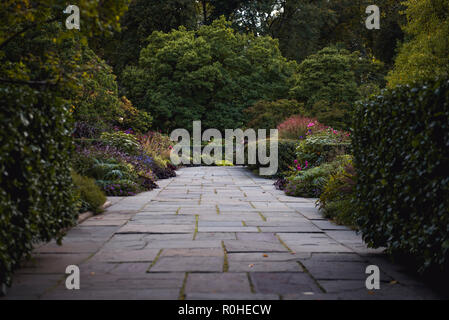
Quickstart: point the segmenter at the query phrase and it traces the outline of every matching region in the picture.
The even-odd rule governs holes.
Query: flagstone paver
[[[400,266],[390,263],[381,250],[367,248],[360,236],[348,228],[336,225],[325,219],[315,206],[316,199],[292,198],[274,188],[273,181],[260,178],[241,167],[197,167],[178,170],[178,177],[158,182],[161,188],[129,198],[110,198],[112,204],[103,215],[92,217],[69,231],[61,247],[53,242],[36,247],[33,258],[17,271],[6,299],[244,299],[433,299],[440,297]],[[369,291],[365,288],[366,267],[373,264],[380,267],[381,290]],[[65,270],[68,265],[77,265],[80,269],[80,290],[66,290],[65,285]]]

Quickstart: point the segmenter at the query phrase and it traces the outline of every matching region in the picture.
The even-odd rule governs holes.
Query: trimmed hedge
[[[72,145],[70,117],[68,109],[61,100],[48,91],[40,93],[27,86],[0,86],[0,98],[2,105],[0,112],[0,176],[0,286],[10,285],[12,272],[22,260],[31,252],[33,243],[40,241],[49,241],[55,238],[59,241],[63,235],[63,229],[70,227],[76,222],[77,215],[72,181],[69,168]]]
[[[296,140],[286,140],[278,139],[278,170],[274,177],[284,177],[286,172],[291,170],[294,166],[294,161],[296,158],[296,150],[298,143]],[[245,162],[250,170],[257,174],[262,166],[258,161],[253,165],[248,163],[247,157],[248,151],[248,144],[245,147]],[[270,142],[267,138],[267,155],[271,154],[270,153]],[[267,176],[268,179],[273,177]],[[268,168],[268,165],[264,166]]]
[[[299,162],[300,165],[304,165],[307,161],[309,167],[316,167],[326,163],[334,161],[339,156],[351,153],[350,139],[344,140],[341,134],[339,136],[334,134],[330,131],[324,131],[305,137],[307,139],[301,140],[296,150],[296,158]]]
[[[426,84],[398,87],[385,91],[380,95],[360,104],[355,111],[353,135],[352,141],[355,167],[358,178],[356,190],[358,213],[358,224],[365,240],[372,247],[386,246],[389,253],[400,253],[414,258],[419,266],[419,271],[432,270],[436,267],[446,269],[449,265],[449,125],[449,80],[434,80]]]

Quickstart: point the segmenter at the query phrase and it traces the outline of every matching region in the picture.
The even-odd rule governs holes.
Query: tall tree
[[[129,8],[121,20],[122,31],[115,36],[115,40],[112,40],[112,52],[106,54],[106,60],[115,67],[115,71],[119,74],[128,65],[137,65],[140,51],[146,44],[147,38],[155,31],[169,32],[173,29],[177,29],[180,26],[184,26],[190,29],[195,27],[197,23],[196,0],[133,0],[129,6]]]
[[[202,26],[197,31],[177,30],[168,33],[156,32],[150,37],[148,46],[142,50],[138,67],[128,67],[123,74],[123,84],[127,96],[141,109],[149,111],[154,117],[156,126],[167,131],[177,128],[192,128],[192,120],[202,120],[205,127],[221,129],[241,127],[245,119],[242,111],[261,99],[274,100],[287,96],[289,88],[289,81],[296,68],[296,63],[287,61],[281,54],[276,41],[269,37],[257,37],[251,34],[240,34],[230,28],[231,23],[219,18],[209,26]]]
[[[407,17],[407,24],[404,28],[407,35],[406,40],[400,48],[393,70],[388,77],[389,86],[408,83],[418,80],[428,80],[438,76],[447,77],[449,72],[449,0],[427,0],[415,1],[409,0],[404,2],[407,7],[405,12]]]
[[[366,28],[365,21],[368,16],[366,13],[366,8],[374,3],[370,0],[341,0],[329,2],[329,7],[335,14],[337,21],[331,30],[325,35],[323,40],[329,43],[344,43],[346,48],[351,51],[359,51],[368,56],[374,57],[388,64],[391,64],[396,52],[397,43],[403,39],[403,33],[401,29],[401,23],[405,22],[400,12],[404,8],[400,1],[394,0],[379,0],[375,3],[380,9],[381,17],[379,30],[369,30]]]

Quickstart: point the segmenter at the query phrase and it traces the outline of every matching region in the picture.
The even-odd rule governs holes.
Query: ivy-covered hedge
[[[23,85],[0,86],[0,99],[2,103],[0,110],[0,172],[0,285],[10,284],[11,274],[20,261],[30,253],[34,242],[61,238],[63,229],[73,225],[76,219],[75,201],[69,163],[72,146],[68,106],[49,92],[39,92]]]
[[[420,271],[433,270],[435,266],[445,269],[449,266],[449,83],[447,79],[419,85],[396,87],[358,106],[354,119],[353,146],[354,162],[358,179],[356,189],[358,212],[358,223],[366,241],[373,247],[386,246],[390,253],[401,253],[414,258],[419,265]]]

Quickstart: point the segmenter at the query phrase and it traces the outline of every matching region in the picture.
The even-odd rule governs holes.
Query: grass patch
[[[198,225],[199,219],[199,215],[195,215],[196,220],[195,225],[195,229],[193,237],[193,240],[195,240],[198,232]]]
[[[160,250],[157,255],[148,268],[146,272],[149,273],[151,268],[154,266],[160,257],[162,253],[163,249],[160,249]]]
[[[224,253],[224,259],[223,268],[223,272],[228,272],[229,268],[228,258],[227,256],[227,252],[226,248],[224,244],[224,241],[221,242]]]
[[[180,290],[179,298],[177,299],[181,300],[185,300],[185,289],[187,280],[189,273],[187,272],[186,271],[182,286]]]

